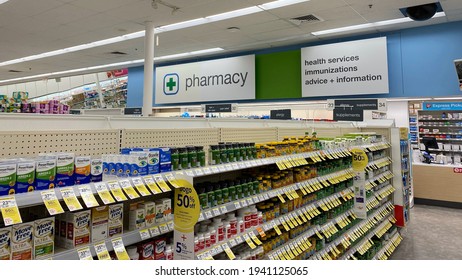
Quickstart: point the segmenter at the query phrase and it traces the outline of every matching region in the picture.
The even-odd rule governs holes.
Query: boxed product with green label
[[[31,192],[35,190],[36,186],[36,177],[35,179],[36,171],[36,165],[35,161],[26,160],[22,160],[20,159],[17,164],[17,176],[16,189],[16,193],[20,193]]]
[[[14,194],[15,192],[16,183],[17,175],[17,167],[16,162],[12,161],[6,161],[4,162],[0,162],[0,196],[9,195]]]
[[[146,149],[143,151],[147,152],[148,156],[148,174],[158,174],[160,171],[160,149],[154,148],[150,148],[152,149]]]
[[[36,182],[36,190],[42,190],[51,189],[55,187],[56,172],[56,159],[50,158],[45,158],[43,159],[37,159],[36,162],[36,176],[35,174]]]
[[[34,222],[33,235],[33,240],[34,244],[33,255],[34,259],[47,259],[53,256],[54,252],[55,243],[55,217],[51,217],[49,218],[39,219]]]
[[[58,187],[73,186],[75,182],[74,178],[75,158],[73,153],[60,153],[56,155],[56,186]]]
[[[91,179],[91,157],[87,156],[79,156],[75,157],[75,185],[86,184],[90,183]]]
[[[4,228],[0,228],[0,260],[10,260],[11,258],[11,239],[12,229],[11,227],[8,227]]]

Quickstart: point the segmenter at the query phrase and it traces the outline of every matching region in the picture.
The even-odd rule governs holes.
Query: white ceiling
[[[171,8],[161,5],[156,9],[151,8],[151,0],[11,0],[0,6],[0,62],[73,46],[143,30],[145,21],[150,20],[159,26],[212,15],[268,2],[273,0],[162,0],[168,4],[179,7],[179,11],[173,13]],[[218,47],[230,52],[273,47],[315,41],[354,34],[372,33],[446,22],[462,20],[462,0],[441,0],[440,2],[447,16],[424,22],[414,22],[382,27],[379,29],[365,30],[320,37],[311,36],[311,32],[340,27],[403,17],[398,8],[434,2],[430,0],[312,0],[308,2],[241,17],[175,31],[159,34],[160,45],[155,49],[156,56],[160,56]],[[144,38],[139,38],[123,42],[38,60],[0,67],[0,81],[10,79],[46,73],[132,60],[143,58],[144,48]],[[288,19],[313,13],[324,21],[298,25],[291,23]],[[232,26],[239,27],[241,31],[232,33],[225,29]],[[111,51],[120,51],[128,55],[111,55]],[[24,71],[20,73],[8,73],[9,70]]]

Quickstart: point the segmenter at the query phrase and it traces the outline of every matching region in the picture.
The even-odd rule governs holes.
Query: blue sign
[[[424,102],[423,104],[423,108],[421,109],[428,111],[435,111],[448,110],[446,111],[455,110],[462,110],[462,102]]]

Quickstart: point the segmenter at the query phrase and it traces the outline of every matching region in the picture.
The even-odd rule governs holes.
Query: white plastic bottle
[[[217,241],[220,242],[224,240],[225,236],[225,232],[224,225],[221,219],[219,218],[214,218],[214,225],[216,229],[217,233]]]
[[[225,232],[225,240],[232,238],[231,227],[231,226],[228,220],[225,220],[223,224],[224,224]]]
[[[171,245],[167,245],[165,250],[166,260],[173,260],[173,252],[172,247]]]
[[[251,206],[249,210],[251,216],[250,221],[251,219],[251,227],[253,228],[258,226],[258,211],[256,207],[255,206]]]
[[[217,231],[216,229],[213,225],[209,225],[208,227],[208,231],[210,238],[210,242],[211,246],[214,246],[217,242]]]
[[[231,235],[230,233],[231,238],[236,236],[238,232],[237,223],[238,223],[234,213],[228,213],[227,215],[227,219],[230,225]]]

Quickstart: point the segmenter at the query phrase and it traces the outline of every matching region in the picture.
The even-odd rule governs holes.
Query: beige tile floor
[[[420,205],[415,205],[411,211],[411,221],[407,228],[401,230],[404,239],[391,257],[392,260],[462,260],[462,209],[457,209]]]

